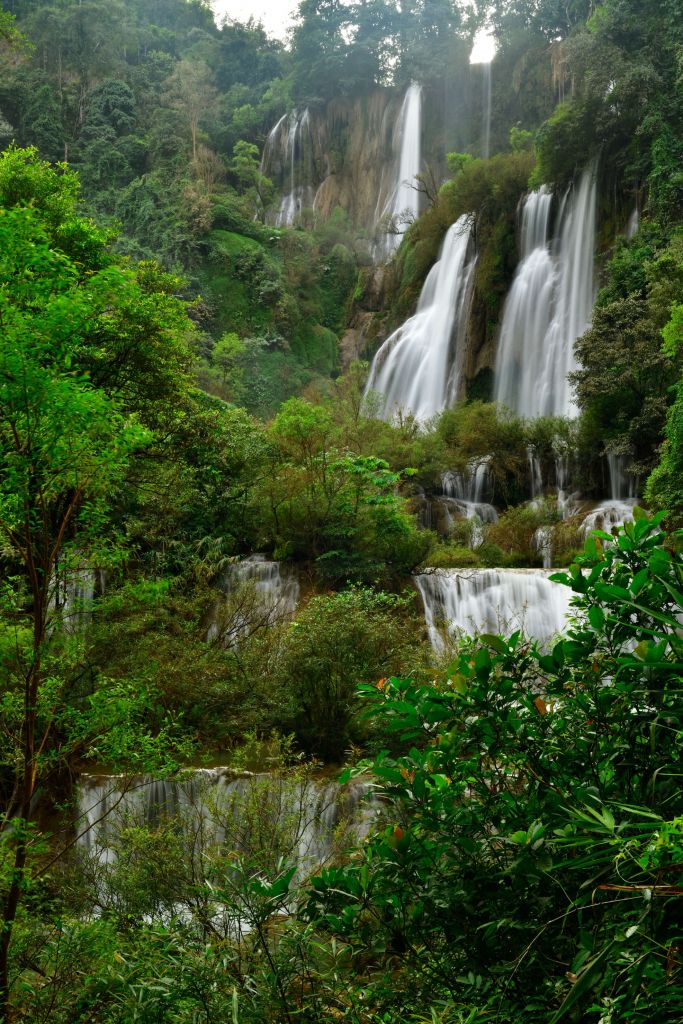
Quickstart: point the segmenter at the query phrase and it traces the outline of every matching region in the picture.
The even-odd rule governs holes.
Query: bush
[[[469,1008],[474,1018],[545,1024],[573,1019],[588,1024],[646,1024],[676,1021],[683,996],[683,963],[681,959],[680,870],[683,863],[682,796],[679,784],[681,727],[680,685],[683,558],[669,549],[657,523],[637,509],[635,522],[622,529],[616,544],[592,537],[571,571],[555,578],[574,592],[577,619],[548,655],[519,638],[486,637],[464,643],[443,677],[428,685],[396,679],[362,687],[365,698],[385,732],[403,744],[403,756],[392,758],[385,752],[356,770],[373,772],[391,824],[370,839],[359,858],[347,866],[325,870],[315,879],[307,913],[355,951],[350,970],[370,968],[365,997],[380,1019],[401,1019],[422,1000]]]

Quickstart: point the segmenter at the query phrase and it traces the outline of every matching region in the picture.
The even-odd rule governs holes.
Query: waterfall
[[[484,159],[490,158],[491,141],[492,99],[492,62],[489,61],[482,64],[483,84],[483,124],[482,155]]]
[[[532,448],[528,448],[527,452],[529,468],[529,473],[531,497],[532,501],[538,500],[543,494],[543,489],[542,466],[540,460]]]
[[[420,85],[414,82],[407,89],[393,135],[392,146],[395,156],[395,164],[392,187],[388,198],[384,204],[378,203],[376,222],[390,221],[392,230],[386,233],[376,250],[376,257],[380,259],[388,257],[398,246],[408,224],[419,216],[419,193],[415,187],[417,175],[421,172],[422,128],[422,90]]]
[[[432,646],[438,652],[445,651],[447,640],[461,632],[469,634],[486,633],[509,633],[521,628],[529,637],[545,642],[562,629],[569,611],[572,594],[569,589],[550,581],[546,572],[539,570],[501,570],[497,569],[457,570],[434,570],[416,575],[415,580],[424,604],[425,618]]]
[[[468,465],[464,473],[449,471],[442,476],[442,490],[445,495],[465,502],[477,504],[482,503],[484,497],[490,490],[490,469],[489,458],[474,460]]]
[[[116,843],[125,824],[153,827],[163,820],[170,819],[188,827],[193,836],[201,836],[206,846],[222,845],[245,854],[258,853],[266,840],[268,850],[275,849],[297,868],[298,878],[304,877],[331,859],[339,849],[340,831],[346,831],[346,838],[361,839],[368,833],[377,811],[377,804],[367,799],[371,788],[361,781],[342,788],[337,782],[309,776],[290,777],[266,774],[237,774],[229,768],[193,769],[176,778],[162,779],[146,776],[127,779],[115,776],[83,776],[78,789],[77,843],[80,849],[91,854],[102,865],[116,860]]]
[[[465,473],[447,472],[442,477],[442,487],[447,513],[451,519],[462,518],[474,520],[471,543],[473,548],[479,547],[484,539],[482,524],[490,524],[498,521],[498,515],[494,506],[482,500],[490,489],[490,470],[488,460],[470,463]],[[456,516],[452,516],[452,511],[457,512]]]
[[[627,475],[625,469],[628,456],[621,454],[608,453],[606,457],[608,465],[610,481],[611,497],[612,501],[618,501],[622,499],[630,499],[636,497],[635,485],[635,478],[631,475]]]
[[[84,632],[91,620],[93,600],[95,596],[97,572],[90,567],[64,568],[60,566],[51,581],[49,597],[49,609],[61,622],[64,632],[73,635]],[[103,579],[101,575],[103,593]]]
[[[636,503],[635,499],[627,500],[611,501],[595,508],[585,518],[580,528],[581,535],[586,539],[593,530],[600,530],[611,534],[626,523],[633,521],[633,509]]]
[[[261,172],[270,176],[271,168],[275,174],[281,176],[288,189],[282,196],[275,220],[275,227],[292,226],[303,208],[312,206],[315,195],[313,184],[314,171],[310,113],[307,107],[300,113],[295,110],[281,118],[269,133],[264,149],[261,164]]]
[[[576,367],[573,342],[589,328],[595,296],[594,273],[594,254],[596,235],[597,188],[595,170],[591,166],[567,193],[560,207],[558,237],[551,247],[549,235],[549,223],[552,197],[545,186],[527,197],[522,211],[521,260],[504,309],[496,360],[494,398],[523,416],[572,416],[577,412],[572,401],[568,376]]]
[[[629,217],[626,228],[625,235],[628,240],[632,239],[638,232],[640,225],[640,212],[637,204]]]
[[[628,455],[607,453],[606,457],[609,471],[611,497],[604,501],[590,512],[581,525],[581,534],[587,538],[593,530],[600,530],[611,534],[626,523],[633,521],[633,509],[637,503],[635,478],[625,472]]]
[[[548,570],[552,567],[553,555],[553,527],[549,526],[542,526],[535,531],[533,539],[533,546],[537,553],[542,557],[544,569]]]
[[[218,602],[214,609],[213,619],[209,627],[207,640],[215,640],[220,637],[226,646],[258,628],[291,618],[297,610],[300,597],[300,586],[297,576],[291,568],[278,562],[268,560],[264,554],[254,554],[231,566],[221,582],[221,588],[227,596],[227,614],[222,615],[226,602]],[[234,608],[229,601],[231,595],[239,597]]]
[[[383,397],[379,417],[390,421],[396,412],[411,414],[422,422],[453,404],[458,395],[464,353],[471,288],[476,257],[470,255],[473,224],[473,218],[464,214],[448,231],[443,242],[439,258],[428,274],[421,293],[416,313],[386,340],[374,358],[366,388],[366,395],[373,390]]]

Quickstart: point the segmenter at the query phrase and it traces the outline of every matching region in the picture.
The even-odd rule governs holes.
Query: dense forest
[[[683,710],[683,5],[680,0],[301,0],[286,41],[271,38],[256,20],[217,22],[207,0],[1,0],[0,50],[0,1023],[63,1024],[681,1024],[683,1020]]]

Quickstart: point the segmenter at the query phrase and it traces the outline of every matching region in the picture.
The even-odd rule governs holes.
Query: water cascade
[[[290,567],[268,559],[264,554],[254,554],[231,566],[221,582],[221,588],[228,597],[227,608],[224,612],[225,602],[218,602],[214,610],[214,616],[208,631],[208,639],[213,640],[220,637],[226,645],[242,636],[247,635],[254,630],[292,617],[297,609],[300,597],[300,586],[297,576]],[[236,598],[236,603],[229,600],[231,596]]]
[[[86,567],[60,569],[52,578],[49,597],[49,611],[60,619],[65,632],[73,635],[84,632],[91,620],[93,600],[95,596],[98,574],[96,570]],[[104,593],[104,574],[99,573],[100,583],[100,592]]]
[[[637,503],[635,478],[625,472],[627,455],[606,454],[609,472],[611,496],[609,500],[604,501],[587,516],[580,529],[585,538],[595,529],[610,533],[633,519],[633,508]]]
[[[564,627],[572,594],[569,589],[550,581],[544,570],[453,569],[449,570],[434,570],[416,575],[415,580],[424,604],[426,622],[432,646],[438,652],[445,650],[447,636],[455,637],[458,633],[510,633],[521,628],[529,636],[541,641],[547,641]]]
[[[163,819],[174,820],[188,828],[190,836],[201,836],[205,846],[219,844],[246,854],[258,852],[267,836],[268,846],[283,852],[290,863],[296,864],[298,877],[303,877],[333,858],[339,848],[340,832],[346,831],[345,838],[362,839],[368,832],[377,810],[377,805],[366,799],[370,788],[361,781],[344,787],[333,781],[308,776],[295,778],[265,774],[237,774],[228,768],[194,769],[177,778],[157,779],[147,775],[125,780],[121,777],[83,776],[78,791],[77,843],[80,849],[93,855],[99,863],[106,864],[115,860],[117,840],[126,823],[154,827]]]
[[[381,195],[376,212],[376,222],[391,222],[393,229],[385,235],[377,248],[376,255],[378,259],[385,259],[398,247],[405,229],[419,214],[419,203],[420,195],[416,188],[416,177],[421,172],[422,152],[422,88],[413,81],[405,94],[399,117],[394,129],[392,145],[395,156],[395,164],[391,189],[388,197],[383,204]]]
[[[262,174],[271,174],[271,168],[281,168],[282,175],[287,182],[289,190],[282,196],[274,224],[279,227],[292,226],[302,209],[312,206],[315,198],[315,190],[313,186],[313,151],[310,113],[307,107],[301,114],[295,110],[280,119],[269,134],[264,147],[261,168]]]
[[[476,259],[471,252],[473,222],[470,216],[464,215],[450,227],[444,239],[439,257],[426,278],[415,314],[386,340],[374,358],[365,392],[376,391],[382,396],[382,404],[378,416],[389,421],[399,411],[423,422],[453,404],[458,396],[464,354],[471,287]]]
[[[555,242],[551,244],[549,231],[552,196],[545,187],[529,195],[524,203],[521,230],[521,260],[504,310],[496,361],[494,398],[519,414],[530,417],[575,415],[568,376],[576,367],[573,343],[589,327],[595,298],[594,253],[596,238],[596,178],[594,169],[590,167],[564,197],[559,214],[559,229]]]
[[[466,473],[448,472],[442,476],[442,489],[447,512],[452,519],[466,518],[474,521],[472,536],[472,547],[476,548],[484,541],[482,525],[498,522],[497,510],[492,505],[482,500],[490,489],[489,478],[490,474],[488,462],[485,460],[469,466]]]
[[[625,237],[629,240],[633,238],[638,232],[640,225],[640,212],[637,204],[633,210],[628,220],[625,233]]]

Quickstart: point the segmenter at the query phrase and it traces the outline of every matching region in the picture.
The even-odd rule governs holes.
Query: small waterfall
[[[284,227],[293,225],[302,209],[312,206],[315,198],[312,137],[310,112],[308,107],[300,113],[295,110],[281,118],[270,132],[265,144],[261,163],[261,172],[269,176],[273,174],[281,178],[288,188],[287,192],[283,193],[275,220],[275,226]]]
[[[623,499],[636,498],[635,480],[632,475],[627,475],[625,469],[628,457],[623,454],[617,454],[607,453],[606,457],[608,465],[610,481],[611,498],[614,502]]]
[[[635,477],[626,473],[627,455],[607,453],[606,458],[609,471],[611,497],[592,510],[584,520],[581,527],[581,533],[587,538],[593,530],[600,530],[609,533],[613,533],[624,524],[633,520],[633,510],[637,502]]]
[[[490,470],[488,460],[478,462],[473,462],[464,474],[456,472],[447,472],[442,477],[442,489],[448,511],[452,510],[457,514],[451,518],[464,518],[475,520],[472,533],[472,547],[477,549],[483,542],[484,536],[482,525],[498,522],[498,514],[494,506],[482,500],[490,492]]]
[[[470,255],[473,219],[465,214],[448,231],[443,242],[439,259],[431,269],[424,284],[416,313],[386,340],[374,358],[366,388],[366,394],[374,390],[384,398],[379,417],[390,421],[396,413],[412,414],[417,420],[424,421],[453,404],[458,395],[465,344],[471,287],[476,257]]]
[[[228,597],[237,593],[243,596],[237,608],[230,608],[225,622],[221,622],[223,604],[219,601],[214,610],[214,618],[209,627],[207,640],[215,640],[220,637],[223,643],[227,645],[252,632],[254,628],[275,623],[292,617],[298,608],[300,593],[299,581],[294,571],[281,563],[268,560],[264,554],[254,554],[231,566],[221,582],[221,588]]]
[[[636,205],[630,216],[626,226],[625,237],[629,240],[633,238],[638,232],[640,225],[640,212],[638,206]]]
[[[553,548],[553,528],[550,526],[543,526],[536,529],[533,539],[533,544],[534,548],[543,560],[543,567],[547,570],[552,567],[554,549]]]
[[[585,171],[579,182],[567,192],[560,209],[558,238],[551,248],[549,241],[549,220],[552,198],[545,186],[527,197],[523,207],[521,238],[521,261],[504,309],[496,361],[494,399],[524,416],[573,416],[577,412],[572,401],[568,375],[575,369],[574,342],[589,327],[595,298],[594,263],[597,188],[595,170],[591,167]]]
[[[64,569],[60,567],[52,579],[49,597],[49,606],[51,614],[61,621],[64,632],[73,635],[84,633],[91,619],[93,602],[95,595],[97,576],[97,571],[89,567],[69,568]],[[101,574],[102,589],[103,591],[103,578]]]
[[[407,90],[394,131],[392,145],[395,156],[395,166],[391,191],[387,200],[381,205],[381,196],[377,211],[376,222],[390,220],[393,229],[384,236],[376,251],[376,257],[380,259],[387,258],[398,246],[408,224],[419,216],[420,195],[415,187],[417,175],[421,172],[422,152],[422,90],[420,85],[413,81]]]
[[[483,126],[482,149],[482,157],[487,160],[490,156],[491,146],[492,95],[492,62],[489,61],[482,64],[483,84]]]
[[[550,581],[543,570],[494,570],[433,570],[416,576],[415,580],[424,604],[426,622],[432,645],[437,652],[444,652],[448,637],[455,637],[460,632],[470,634],[485,633],[510,633],[521,627],[528,636],[545,642],[562,629],[569,611],[572,594],[569,589]]]
[[[489,459],[473,460],[464,473],[449,471],[442,476],[442,490],[445,495],[465,502],[479,504],[483,502],[483,498],[490,492],[490,468]]]
[[[264,845],[296,866],[298,878],[304,877],[331,859],[339,849],[339,831],[358,841],[366,836],[377,813],[377,804],[367,799],[371,787],[361,782],[342,787],[336,782],[308,776],[302,778],[265,774],[237,774],[226,767],[208,769],[193,769],[176,778],[162,779],[144,776],[125,780],[121,777],[83,776],[78,789],[78,815],[76,830],[78,846],[95,857],[98,863],[105,864],[115,861],[117,837],[126,823],[154,827],[163,819],[173,819],[188,826],[194,836],[202,835],[205,845],[224,844],[245,854],[257,853]]]
[[[593,509],[584,520],[579,530],[585,539],[594,530],[599,530],[609,533],[613,533],[627,522],[633,521],[633,509],[637,502],[637,499],[617,500],[608,502]]]
[[[541,461],[535,453],[533,449],[529,448],[527,452],[528,457],[529,471],[530,489],[532,501],[536,501],[543,496],[543,482]]]

